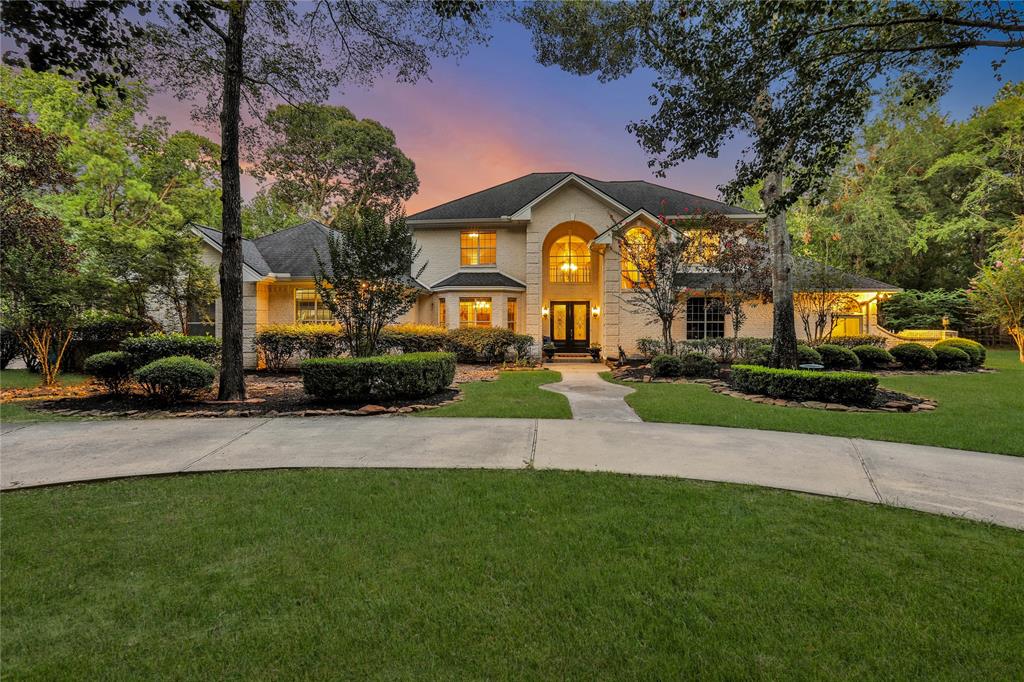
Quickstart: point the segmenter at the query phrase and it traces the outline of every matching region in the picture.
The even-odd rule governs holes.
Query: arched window
[[[591,254],[586,242],[581,238],[570,234],[556,240],[551,246],[549,252],[549,281],[555,283],[587,283],[591,281]]]
[[[644,280],[643,274],[637,266],[635,262],[653,261],[655,245],[652,233],[646,228],[637,226],[628,230],[623,237],[620,247],[621,258],[622,288],[631,289],[637,286],[643,286]]]

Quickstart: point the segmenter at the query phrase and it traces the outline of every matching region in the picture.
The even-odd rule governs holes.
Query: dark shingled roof
[[[467,288],[486,288],[499,287],[525,289],[525,284],[498,271],[470,271],[456,273],[433,285],[432,289],[450,288],[454,287]]]
[[[490,218],[494,219],[513,214],[573,173],[559,172],[555,173],[533,173],[417,213],[409,216],[409,220],[454,220]],[[747,215],[750,211],[720,202],[644,181],[603,181],[575,174],[579,178],[633,211],[644,209],[655,215],[684,215],[698,212],[712,212],[730,215]]]
[[[865,276],[845,272],[833,267],[821,264],[811,259],[797,256],[794,265],[794,275],[795,289],[800,290],[799,283],[813,277],[816,268],[824,267],[828,277],[833,283],[833,289],[837,291],[900,291],[899,287]],[[721,286],[724,277],[720,274],[707,272],[700,273],[677,273],[676,281],[691,289],[700,290],[710,290]]]
[[[266,275],[271,272],[271,268],[252,240],[242,238],[243,262],[261,275]],[[222,235],[221,231],[208,227],[200,225],[195,225],[204,235],[219,246],[221,245],[221,239]]]

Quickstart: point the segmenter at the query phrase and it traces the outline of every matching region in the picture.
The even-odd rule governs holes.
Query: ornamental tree
[[[738,342],[739,333],[747,318],[745,306],[755,301],[768,301],[771,297],[770,274],[768,270],[768,247],[764,237],[764,228],[762,223],[741,222],[717,216],[713,221],[715,238],[718,248],[707,251],[709,255],[706,265],[719,276],[712,279],[711,291],[719,296],[731,318],[734,355],[739,353]]]
[[[341,324],[343,341],[354,357],[372,356],[379,352],[379,337],[384,326],[395,322],[415,304],[419,291],[414,280],[427,267],[425,262],[414,272],[413,267],[422,250],[417,246],[403,214],[368,209],[358,214],[346,216],[337,234],[328,238],[328,254],[317,253],[318,271],[314,276],[317,293],[334,318]]]
[[[968,295],[979,321],[995,324],[1005,328],[1018,347],[1020,363],[1024,363],[1024,216],[1019,216],[1016,229],[1009,235],[1004,244],[988,264],[982,266],[971,284]]]

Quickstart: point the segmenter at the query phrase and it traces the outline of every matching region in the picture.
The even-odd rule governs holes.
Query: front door
[[[551,306],[550,324],[551,322],[550,336],[555,346],[557,352],[587,352],[589,345],[590,319],[590,307],[588,301],[552,301]]]

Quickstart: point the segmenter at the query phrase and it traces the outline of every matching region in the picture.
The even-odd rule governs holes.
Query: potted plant
[[[602,348],[600,344],[590,344],[589,351],[592,358],[593,362],[600,362],[600,355]]]
[[[544,343],[542,347],[545,358],[549,361],[553,360],[555,352],[555,346],[553,342],[549,341]]]

